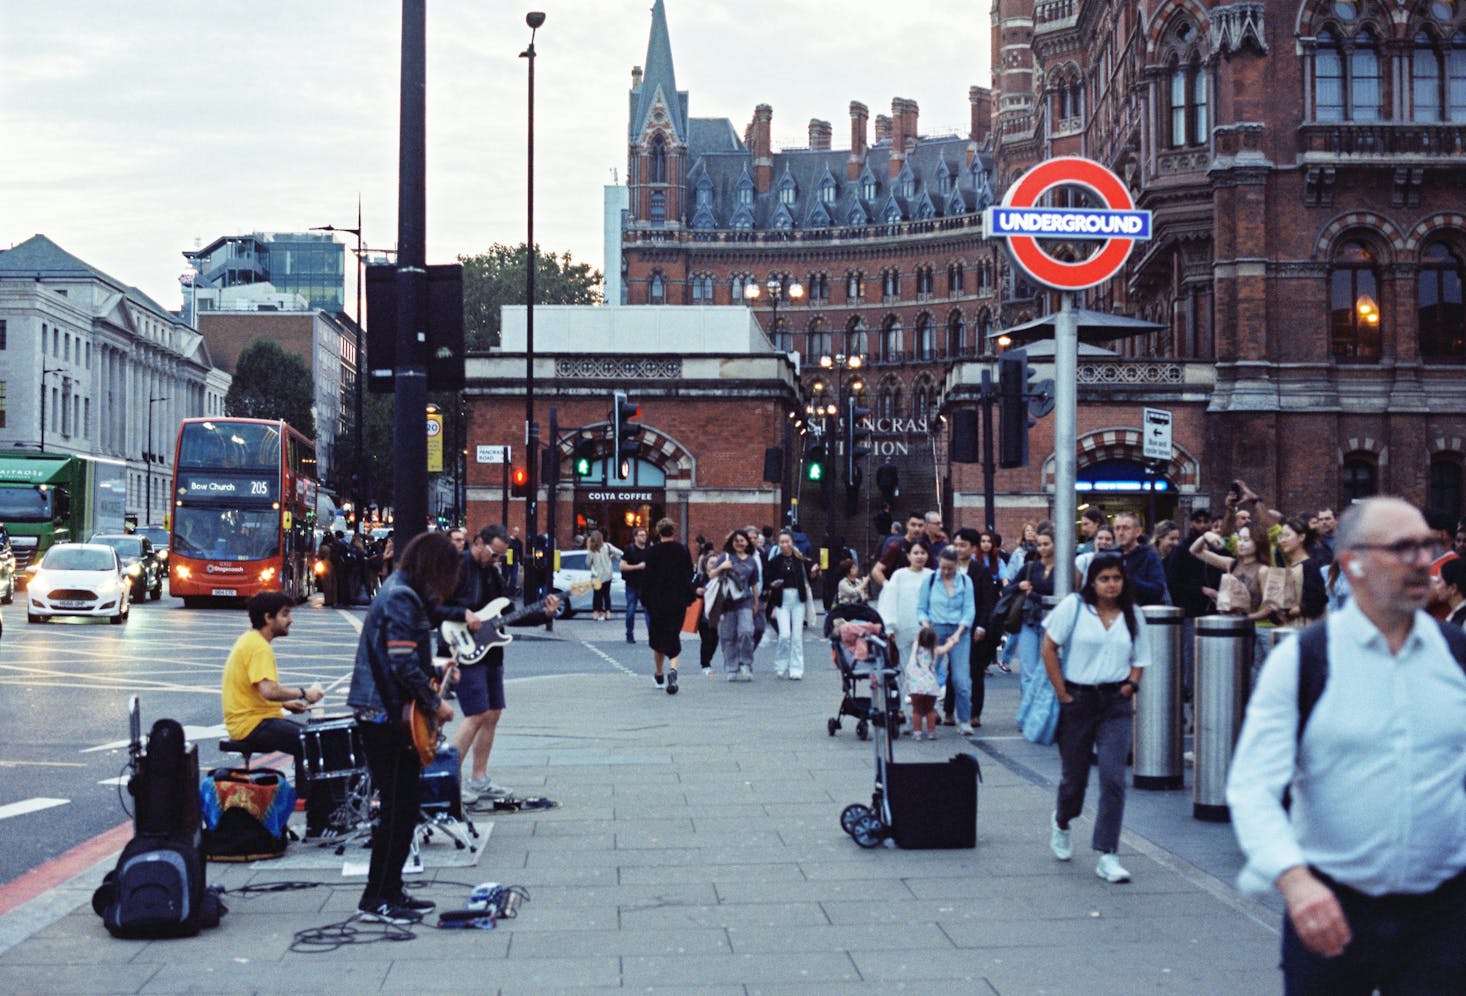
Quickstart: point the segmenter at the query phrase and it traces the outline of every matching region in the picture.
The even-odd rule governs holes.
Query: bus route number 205
[[[250,491],[251,495],[264,496],[268,496],[269,492],[269,482],[260,480],[250,481]]]

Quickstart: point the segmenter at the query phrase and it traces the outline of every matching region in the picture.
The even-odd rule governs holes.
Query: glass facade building
[[[221,237],[203,248],[184,254],[197,272],[196,282],[200,288],[222,288],[268,282],[280,292],[301,294],[311,310],[342,311],[344,306],[344,247],[328,233],[301,233],[254,233],[247,235]]]

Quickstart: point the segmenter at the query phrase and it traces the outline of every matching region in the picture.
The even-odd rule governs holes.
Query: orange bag
[[[699,620],[703,610],[703,597],[696,597],[687,608],[684,617],[681,632],[695,635],[699,630]]]

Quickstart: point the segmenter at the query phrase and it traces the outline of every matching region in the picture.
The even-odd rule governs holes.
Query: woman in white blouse
[[[1092,837],[1092,848],[1101,853],[1095,874],[1109,882],[1128,882],[1131,874],[1121,866],[1116,855],[1124,809],[1126,757],[1130,747],[1134,712],[1133,699],[1149,657],[1144,618],[1134,607],[1130,583],[1117,553],[1098,553],[1091,562],[1083,590],[1066,598],[1045,618],[1042,654],[1047,675],[1061,706],[1057,740],[1063,768],[1051,825],[1051,849],[1058,860],[1071,860],[1070,821],[1081,814],[1093,752],[1098,756],[1100,796]]]
[[[881,591],[877,605],[877,609],[886,627],[889,646],[893,649],[911,645],[920,629],[918,618],[918,604],[921,586],[932,572],[929,566],[930,552],[924,542],[920,540],[912,544],[908,557],[908,566],[895,571]]]

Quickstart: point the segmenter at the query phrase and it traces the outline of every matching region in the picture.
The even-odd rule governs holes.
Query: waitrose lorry
[[[122,461],[96,456],[75,454],[7,451],[0,453],[0,521],[9,531],[19,577],[56,542],[86,541],[95,533],[122,533],[126,500],[126,465]]]

